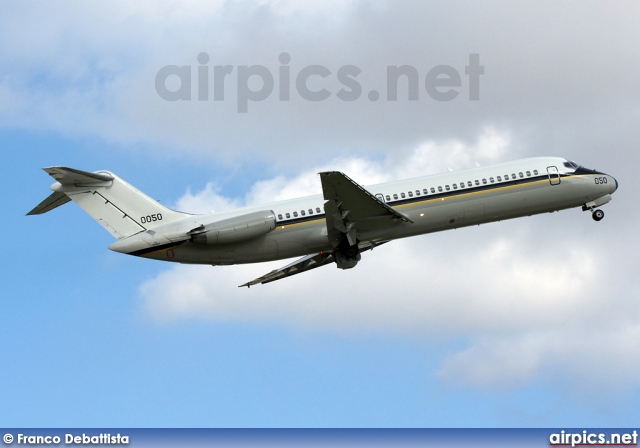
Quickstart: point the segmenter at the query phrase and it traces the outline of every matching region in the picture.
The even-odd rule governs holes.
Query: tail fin
[[[189,214],[178,212],[167,208],[143,193],[114,174],[106,171],[88,172],[65,167],[51,167],[43,169],[58,181],[50,187],[55,192],[29,212],[28,215],[42,214],[54,209],[72,200],[97,221],[117,239],[122,239],[143,231],[186,218]]]

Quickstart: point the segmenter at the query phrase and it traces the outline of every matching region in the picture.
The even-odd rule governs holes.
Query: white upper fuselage
[[[366,190],[414,222],[391,221],[375,228],[367,227],[365,232],[358,230],[358,243],[374,243],[421,234],[580,206],[600,200],[596,206],[608,201],[617,187],[617,181],[609,175],[582,168],[562,158],[552,157],[539,157],[520,160],[497,165],[366,186]],[[328,240],[323,195],[319,194],[226,212],[204,215],[188,215],[184,218],[122,240],[109,247],[114,250],[155,259],[187,263],[220,264],[250,263],[305,255],[335,249]],[[260,237],[235,243],[221,244],[199,244],[183,239],[186,233],[201,226],[262,211],[272,211],[275,216],[276,228]]]

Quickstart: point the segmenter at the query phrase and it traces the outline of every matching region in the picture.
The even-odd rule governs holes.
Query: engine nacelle
[[[202,244],[222,244],[235,243],[248,240],[253,239],[266,234],[275,229],[276,225],[275,213],[271,210],[265,210],[251,213],[237,217],[231,218],[200,226],[187,233],[191,236],[191,242]]]

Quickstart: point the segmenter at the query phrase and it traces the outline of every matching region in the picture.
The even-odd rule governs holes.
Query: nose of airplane
[[[612,177],[615,182],[615,186],[614,193],[618,188],[618,183],[617,179],[615,179],[612,175]]]

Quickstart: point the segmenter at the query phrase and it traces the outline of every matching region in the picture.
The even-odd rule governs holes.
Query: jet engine
[[[253,239],[266,234],[275,229],[276,225],[275,213],[271,210],[264,210],[218,221],[204,225],[204,224],[188,232],[192,242],[202,244],[222,244],[235,243],[248,240]]]

